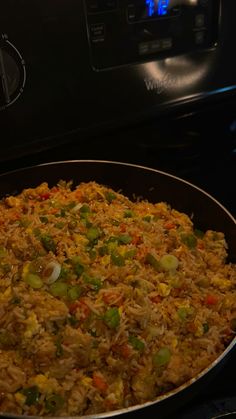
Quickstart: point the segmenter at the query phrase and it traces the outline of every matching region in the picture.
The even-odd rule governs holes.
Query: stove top
[[[53,161],[81,159],[88,159],[109,160],[133,163],[158,169],[172,174],[191,182],[205,190],[219,201],[236,217],[236,197],[234,184],[236,177],[236,114],[235,121],[231,119],[227,129],[213,123],[214,119],[220,118],[220,114],[212,116],[212,120],[192,119],[190,125],[185,121],[184,125],[177,120],[169,125],[157,126],[153,123],[139,126],[138,129],[130,128],[111,133],[106,131],[102,137],[86,137],[78,139],[76,135],[65,138],[63,142],[48,150],[31,146],[30,152],[26,155],[13,160],[9,158],[1,163],[0,172],[4,172],[28,166]],[[203,387],[195,397],[166,419],[211,419],[224,413],[236,411],[236,391],[235,382],[236,360],[236,352],[235,347],[233,353],[221,370],[209,385]],[[144,409],[143,413],[136,413],[137,417],[144,418],[146,414]],[[156,417],[155,410],[150,417]]]

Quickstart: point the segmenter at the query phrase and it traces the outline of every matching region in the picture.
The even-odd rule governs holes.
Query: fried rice
[[[131,200],[108,187],[92,182],[79,184],[73,189],[71,183],[61,182],[50,189],[46,182],[33,189],[26,189],[16,196],[10,196],[0,200],[0,411],[17,414],[71,416],[111,411],[149,401],[181,385],[199,373],[220,355],[232,339],[236,330],[236,265],[227,262],[227,246],[223,232],[209,231],[203,232],[195,228],[190,217],[172,208],[166,202],[152,203],[145,200]]]

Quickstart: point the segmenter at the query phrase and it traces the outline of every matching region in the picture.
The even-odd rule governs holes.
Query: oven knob
[[[25,67],[25,63],[21,55],[17,49],[8,39],[7,35],[3,34],[0,38],[0,109],[3,109],[15,102],[19,97],[22,93],[25,85],[26,75]]]

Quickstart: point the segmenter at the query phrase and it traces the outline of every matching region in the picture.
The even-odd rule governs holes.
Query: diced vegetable
[[[87,232],[86,236],[90,242],[94,242],[95,241],[99,238],[101,233],[100,234],[100,230],[96,227],[90,227]]]
[[[127,259],[133,259],[137,252],[137,250],[135,249],[131,249],[127,251],[126,251],[124,255],[124,258]]]
[[[133,218],[134,216],[134,214],[132,210],[127,210],[125,211],[124,212],[124,218]]]
[[[48,412],[53,413],[54,413],[59,410],[59,409],[63,407],[64,403],[64,399],[59,394],[55,394],[46,399],[45,404],[45,408]]]
[[[195,236],[202,239],[203,238],[205,234],[202,230],[196,229],[194,229],[194,232]]]
[[[54,282],[50,287],[50,291],[53,296],[58,297],[63,297],[67,296],[68,287],[67,284],[66,284],[62,282]]]
[[[194,234],[181,234],[181,241],[190,249],[194,249],[196,247],[197,243],[197,239]]]
[[[44,216],[40,216],[39,218],[42,223],[47,224],[49,222],[48,217]]]
[[[105,191],[105,196],[106,200],[110,203],[115,199],[116,199],[116,197],[115,193],[108,191],[106,193]]]
[[[80,208],[79,210],[80,214],[87,214],[91,212],[90,208],[87,204],[83,204]]]
[[[82,291],[80,286],[79,285],[75,285],[75,286],[70,287],[68,291],[68,297],[72,300],[77,300],[81,295]]]
[[[171,353],[168,347],[162,347],[157,353],[153,355],[153,363],[155,367],[161,367],[166,366],[169,362],[171,358]]]
[[[104,392],[107,390],[108,386],[108,385],[105,380],[103,376],[102,375],[95,372],[93,374],[93,386],[97,388],[99,391]]]
[[[117,237],[119,243],[122,244],[127,244],[131,243],[132,239],[132,237],[126,234],[124,234]]]
[[[132,347],[136,350],[140,351],[140,352],[144,350],[145,349],[145,345],[144,342],[135,336],[130,335],[128,340]]]
[[[166,271],[175,271],[177,268],[179,264],[179,260],[174,255],[170,254],[167,254],[162,256],[159,262],[161,267]]]
[[[56,261],[50,261],[44,270],[43,273],[43,278],[45,283],[47,284],[51,284],[55,282],[59,278],[61,271],[61,265]]]
[[[62,229],[65,225],[65,223],[63,222],[59,222],[55,224],[55,228]]]
[[[179,307],[177,311],[178,316],[182,321],[186,320],[187,316],[188,316],[188,312],[186,308],[184,307]]]
[[[39,400],[40,395],[39,390],[37,386],[31,386],[33,387],[26,388],[22,390],[22,392],[26,397],[25,404],[29,406],[31,406],[37,404]]]
[[[205,299],[205,304],[210,305],[216,305],[218,301],[218,297],[212,294],[208,294]]]
[[[55,343],[56,349],[56,356],[59,357],[63,355],[63,348],[61,344],[61,340],[59,339],[57,339]]]
[[[111,260],[113,264],[120,267],[125,265],[125,258],[123,256],[116,252],[113,252],[111,255]]]
[[[102,285],[101,280],[99,278],[88,276],[90,275],[84,274],[83,277],[84,282],[91,285],[92,287],[95,291],[99,291]]]
[[[142,220],[148,222],[148,223],[151,222],[152,217],[149,215],[147,215],[143,217]]]
[[[146,258],[146,262],[152,266],[155,270],[159,272],[161,268],[160,262],[150,253],[147,253]]]
[[[41,278],[36,274],[30,273],[28,273],[28,274],[24,276],[24,281],[34,289],[38,289],[42,288],[43,284],[43,282]]]
[[[120,322],[120,316],[118,308],[114,307],[112,307],[107,310],[104,316],[104,321],[109,328],[111,329],[115,329],[119,326]]]
[[[40,239],[43,246],[47,251],[52,251],[54,254],[56,251],[56,244],[53,238],[48,234],[43,234],[45,235],[41,235]]]
[[[203,330],[204,334],[208,332],[209,331],[209,327],[208,323],[203,323],[202,327],[203,325]]]
[[[83,273],[85,268],[84,269],[84,265],[81,262],[81,260],[79,256],[74,256],[76,257],[73,257],[71,262],[72,262],[73,267],[74,271],[78,277],[80,277],[82,273]]]

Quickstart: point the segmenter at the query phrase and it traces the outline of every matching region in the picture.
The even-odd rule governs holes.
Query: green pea
[[[24,277],[24,281],[34,289],[38,289],[42,288],[43,284],[43,282],[41,278],[36,274],[30,273],[29,273]]]
[[[115,329],[119,326],[120,322],[120,315],[117,307],[113,307],[109,309],[108,309],[105,314],[104,317],[104,321],[107,326],[111,329]]]

